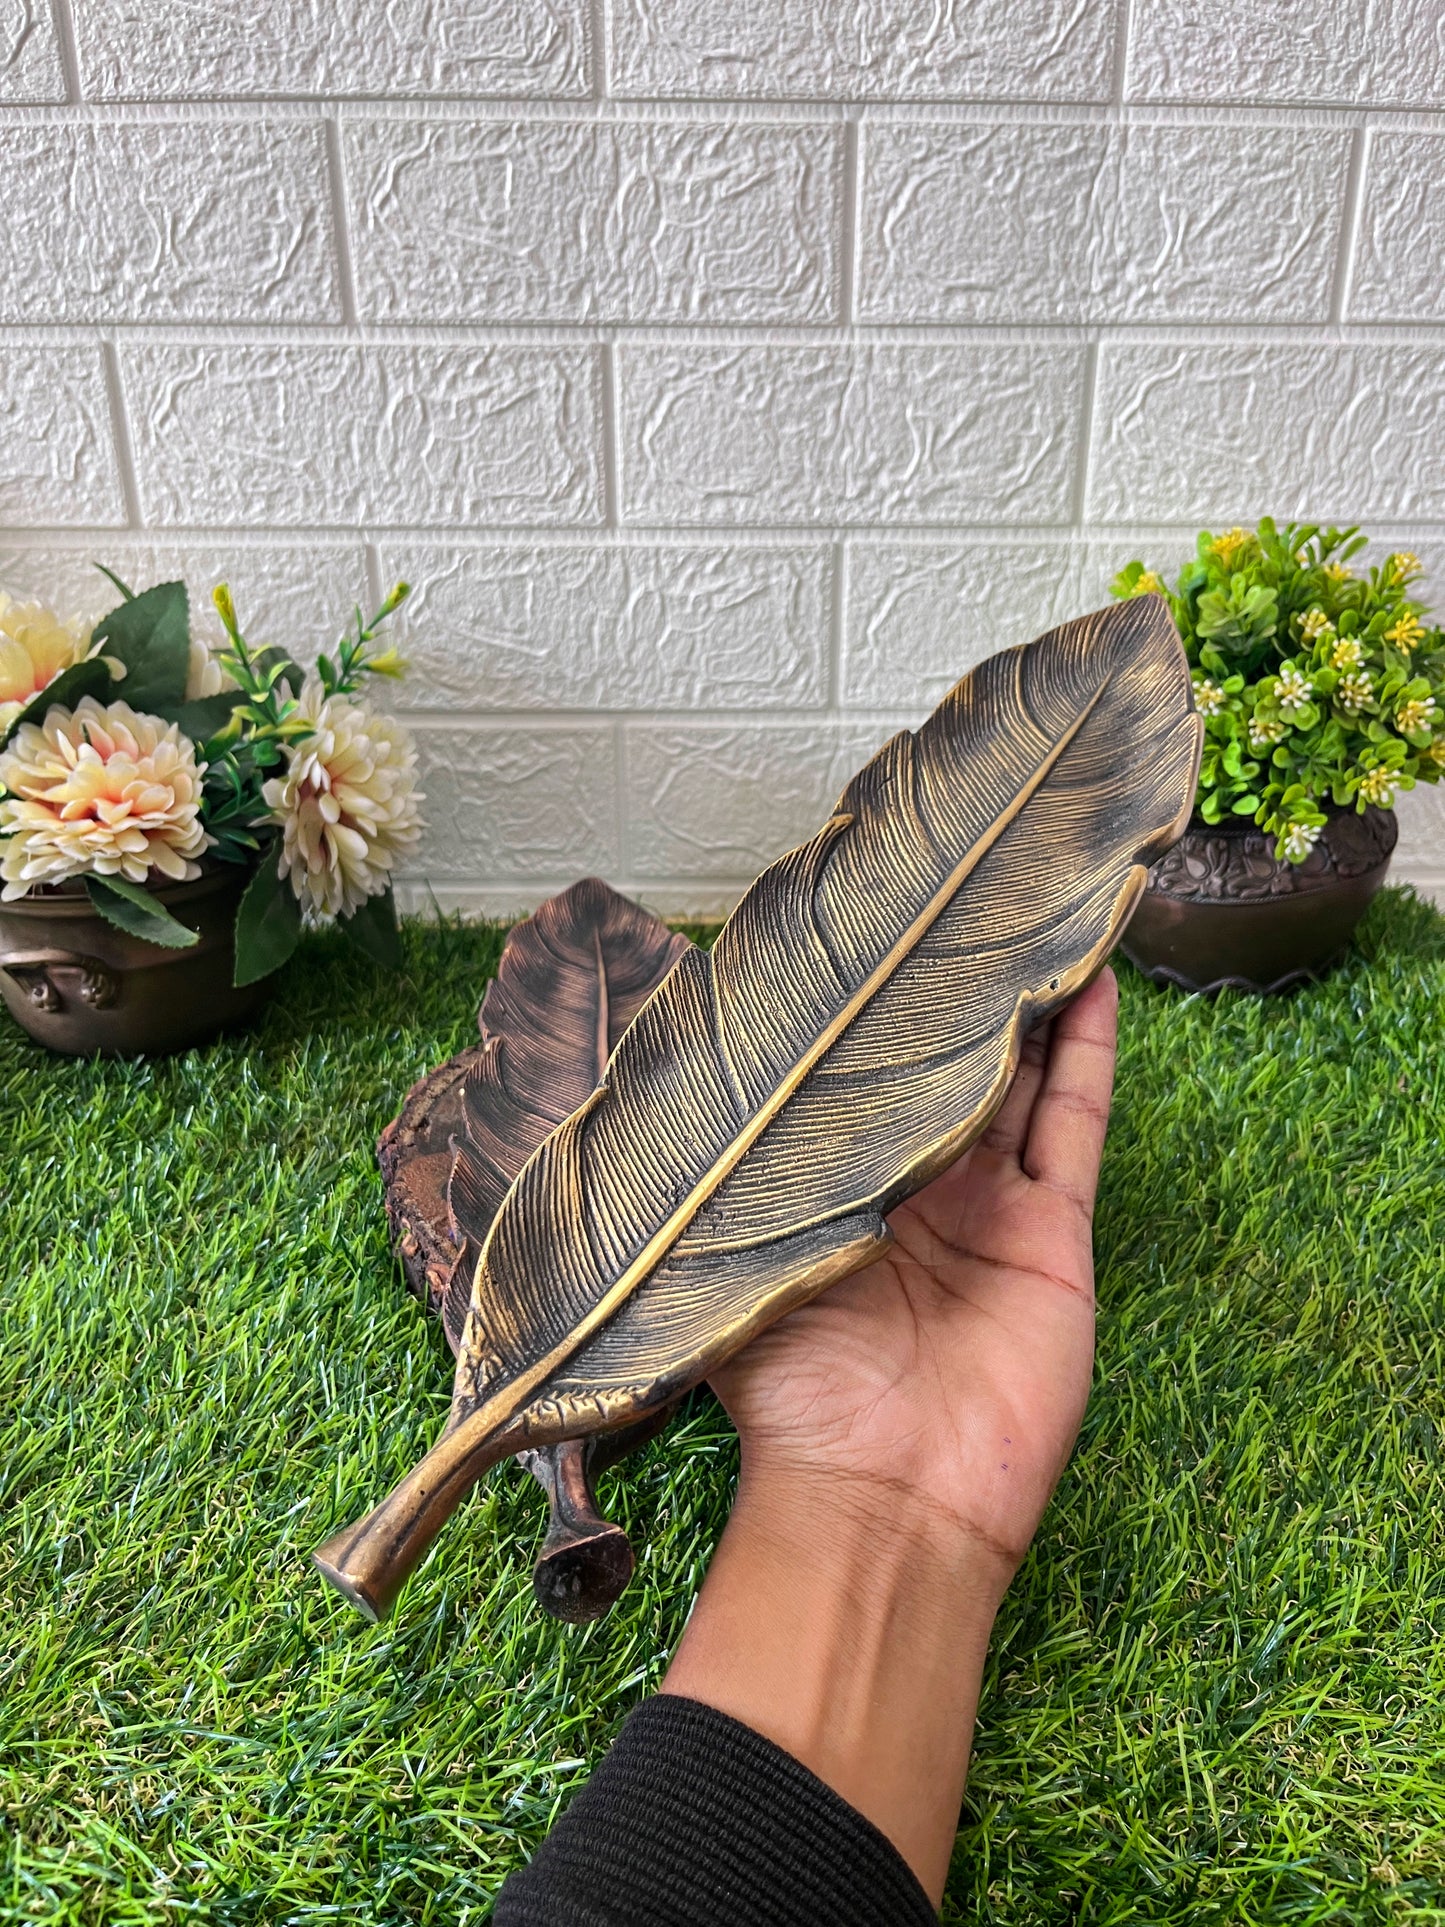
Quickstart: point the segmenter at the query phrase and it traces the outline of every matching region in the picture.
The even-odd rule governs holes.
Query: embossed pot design
[[[1369,902],[1385,878],[1398,833],[1394,812],[1370,807],[1362,816],[1351,810],[1333,812],[1309,858],[1298,867],[1275,859],[1272,839],[1249,823],[1208,826],[1193,822],[1178,843],[1150,870],[1148,885],[1121,943],[1125,953],[1148,978],[1194,991],[1214,991],[1226,985],[1264,995],[1324,974],[1338,959]]]
[[[0,992],[8,1009],[29,1035],[56,1052],[73,1055],[166,1054],[203,1042],[251,1018],[267,994],[269,979],[238,989],[233,986],[235,910],[251,873],[229,864],[190,882],[159,887],[153,894],[177,919],[199,933],[199,943],[185,950],[167,950],[117,929],[98,916],[78,882],[0,905]]]

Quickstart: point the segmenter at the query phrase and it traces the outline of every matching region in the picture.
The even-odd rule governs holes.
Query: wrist
[[[912,1568],[921,1584],[986,1602],[995,1613],[1028,1547],[1014,1547],[924,1483],[886,1465],[865,1469],[749,1446],[743,1443],[735,1518],[740,1513],[753,1529],[785,1543],[802,1543],[827,1566],[856,1564],[860,1557],[881,1571],[902,1563]]]
[[[991,1626],[1014,1565],[917,1495],[878,1478],[790,1463],[746,1454],[737,1502],[663,1690],[703,1701],[749,1725],[799,1759],[890,1837],[936,1901],[941,1893],[961,1802],[977,1695]]]

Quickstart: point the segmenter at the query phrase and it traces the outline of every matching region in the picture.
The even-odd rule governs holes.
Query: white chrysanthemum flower
[[[62,622],[54,613],[37,602],[17,603],[0,591],[0,733],[5,731],[31,700],[65,670],[86,657],[90,647],[90,627],[77,621]]]
[[[1292,823],[1286,829],[1282,838],[1284,858],[1292,862],[1302,862],[1317,842],[1321,833],[1320,827],[1312,824]]]
[[[1208,677],[1201,677],[1194,680],[1193,689],[1196,708],[1200,714],[1207,717],[1215,715],[1223,709],[1225,702],[1225,692],[1222,687]]]
[[[135,712],[122,702],[105,706],[86,696],[73,712],[58,705],[39,723],[25,723],[0,758],[0,786],[10,793],[0,802],[0,875],[4,899],[20,898],[32,887],[86,874],[117,876],[142,884],[156,871],[163,880],[186,880],[199,875],[198,859],[210,842],[199,817],[204,767],[196,764],[193,746],[175,724]]]
[[[414,848],[421,834],[415,751],[409,734],[391,718],[341,696],[326,697],[317,678],[310,677],[297,700],[300,715],[312,725],[312,733],[287,745],[285,774],[267,781],[262,792],[283,832],[279,871],[288,878],[309,924],[349,914],[390,886],[394,865]]]
[[[1326,612],[1318,606],[1313,606],[1300,620],[1299,631],[1301,638],[1307,642],[1312,642],[1323,636],[1334,635],[1333,626]]]
[[[1355,637],[1344,637],[1336,640],[1331,651],[1330,662],[1332,667],[1338,671],[1348,670],[1358,668],[1364,660],[1363,646]]]
[[[189,645],[189,654],[184,699],[189,702],[235,690],[237,686],[233,676],[227,671],[217,655],[202,641],[192,636]]]
[[[1286,726],[1283,720],[1277,717],[1256,715],[1249,720],[1248,735],[1250,748],[1256,752],[1280,743],[1286,733]]]

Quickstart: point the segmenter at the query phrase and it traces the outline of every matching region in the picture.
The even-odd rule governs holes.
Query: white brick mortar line
[[[27,345],[92,345],[101,324],[111,336],[142,344],[227,348],[335,347],[477,349],[508,347],[596,348],[605,341],[623,349],[667,345],[698,350],[875,347],[955,348],[1068,342],[1202,348],[1240,346],[1362,347],[1415,346],[1445,349],[1445,314],[1439,322],[1298,322],[1225,321],[1113,323],[1083,322],[856,324],[844,330],[834,323],[730,325],[554,323],[398,323],[280,322],[273,324],[208,322],[0,323],[0,339]]]
[[[600,104],[608,98],[608,37],[607,0],[588,0],[590,51],[590,75],[594,101]]]
[[[448,551],[622,551],[642,549],[784,551],[825,548],[840,538],[852,552],[883,547],[993,551],[1002,546],[1031,551],[1043,548],[1065,553],[1085,543],[1140,547],[1193,541],[1199,521],[1150,524],[1094,520],[1030,525],[955,521],[848,528],[839,536],[832,524],[778,523],[767,526],[637,524],[614,530],[601,527],[562,530],[551,524],[511,525],[493,530],[424,523],[367,525],[370,540],[416,543]],[[163,527],[94,525],[11,525],[0,532],[0,546],[9,551],[88,549],[99,539],[211,548],[221,545],[256,550],[326,551],[359,543],[356,529],[349,525],[302,526],[258,523],[244,526],[166,523]],[[1370,518],[1365,530],[1375,542],[1405,546],[1445,535],[1445,520]]]
[[[600,395],[604,516],[607,532],[616,532],[620,529],[623,482],[615,349],[609,338],[600,345]]]
[[[339,125],[336,119],[329,118],[324,122],[327,175],[334,250],[343,327],[362,333],[358,315],[351,233],[352,227],[344,156]]]
[[[621,550],[638,549],[794,551],[800,548],[823,550],[840,541],[850,550],[900,546],[932,551],[945,547],[994,551],[1002,544],[1031,549],[1045,547],[1064,553],[1090,541],[1157,543],[1194,539],[1197,521],[1090,523],[1044,527],[948,525],[938,530],[882,526],[842,531],[822,526],[804,532],[800,541],[798,528],[711,527],[700,535],[668,526],[633,525],[624,529],[478,528],[448,529],[430,525],[368,524],[365,530],[253,524],[248,526],[169,524],[163,529],[60,526],[12,527],[0,533],[0,544],[9,549],[89,549],[98,533],[123,541],[213,547],[222,542],[239,549],[312,551],[422,537],[429,546],[450,550]],[[1437,521],[1393,518],[1371,522],[1368,533],[1379,542],[1400,546],[1445,534],[1444,517]]]
[[[1336,271],[1331,297],[1331,320],[1342,325],[1347,317],[1362,213],[1367,187],[1371,140],[1371,130],[1366,126],[1356,130],[1352,143],[1337,252]]]
[[[841,183],[841,234],[839,258],[839,314],[844,328],[853,327],[856,317],[862,194],[864,182],[864,126],[861,114],[850,110],[845,123],[845,141]]]
[[[1116,110],[1123,110],[1126,105],[1127,74],[1133,23],[1134,0],[1118,0],[1116,19],[1116,41],[1114,53],[1113,92],[1112,104]]]
[[[1201,105],[1163,102],[1054,102],[830,100],[754,101],[723,98],[690,100],[540,99],[372,98],[337,94],[330,95],[98,102],[6,102],[4,123],[37,125],[190,124],[245,121],[310,122],[330,117],[465,124],[588,123],[636,123],[717,125],[834,124],[854,111],[879,124],[1113,125],[1235,129],[1350,128],[1369,123],[1398,131],[1445,132],[1445,110],[1370,104],[1328,107],[1216,102]]]
[[[128,528],[137,531],[143,527],[143,513],[122,372],[114,342],[104,338],[102,345],[104,376],[117,464]]]
[[[1082,530],[1086,516],[1092,452],[1094,445],[1094,415],[1098,388],[1099,358],[1098,343],[1091,343],[1087,351],[1083,382],[1083,395],[1079,433],[1080,442],[1074,493],[1074,524]]]
[[[80,77],[76,35],[71,0],[52,0],[52,9],[61,66],[68,100],[72,107],[79,106],[83,100]]]

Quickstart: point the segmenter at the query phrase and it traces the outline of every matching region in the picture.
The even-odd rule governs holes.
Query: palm
[[[1090,1213],[1112,1074],[1114,996],[1108,981],[1097,985],[1029,1045],[1005,1107],[971,1153],[891,1215],[894,1245],[886,1255],[766,1333],[713,1379],[742,1437],[745,1457],[895,1489],[944,1510],[1015,1563],[1023,1554],[1073,1442],[1087,1397],[1094,1339]]]

